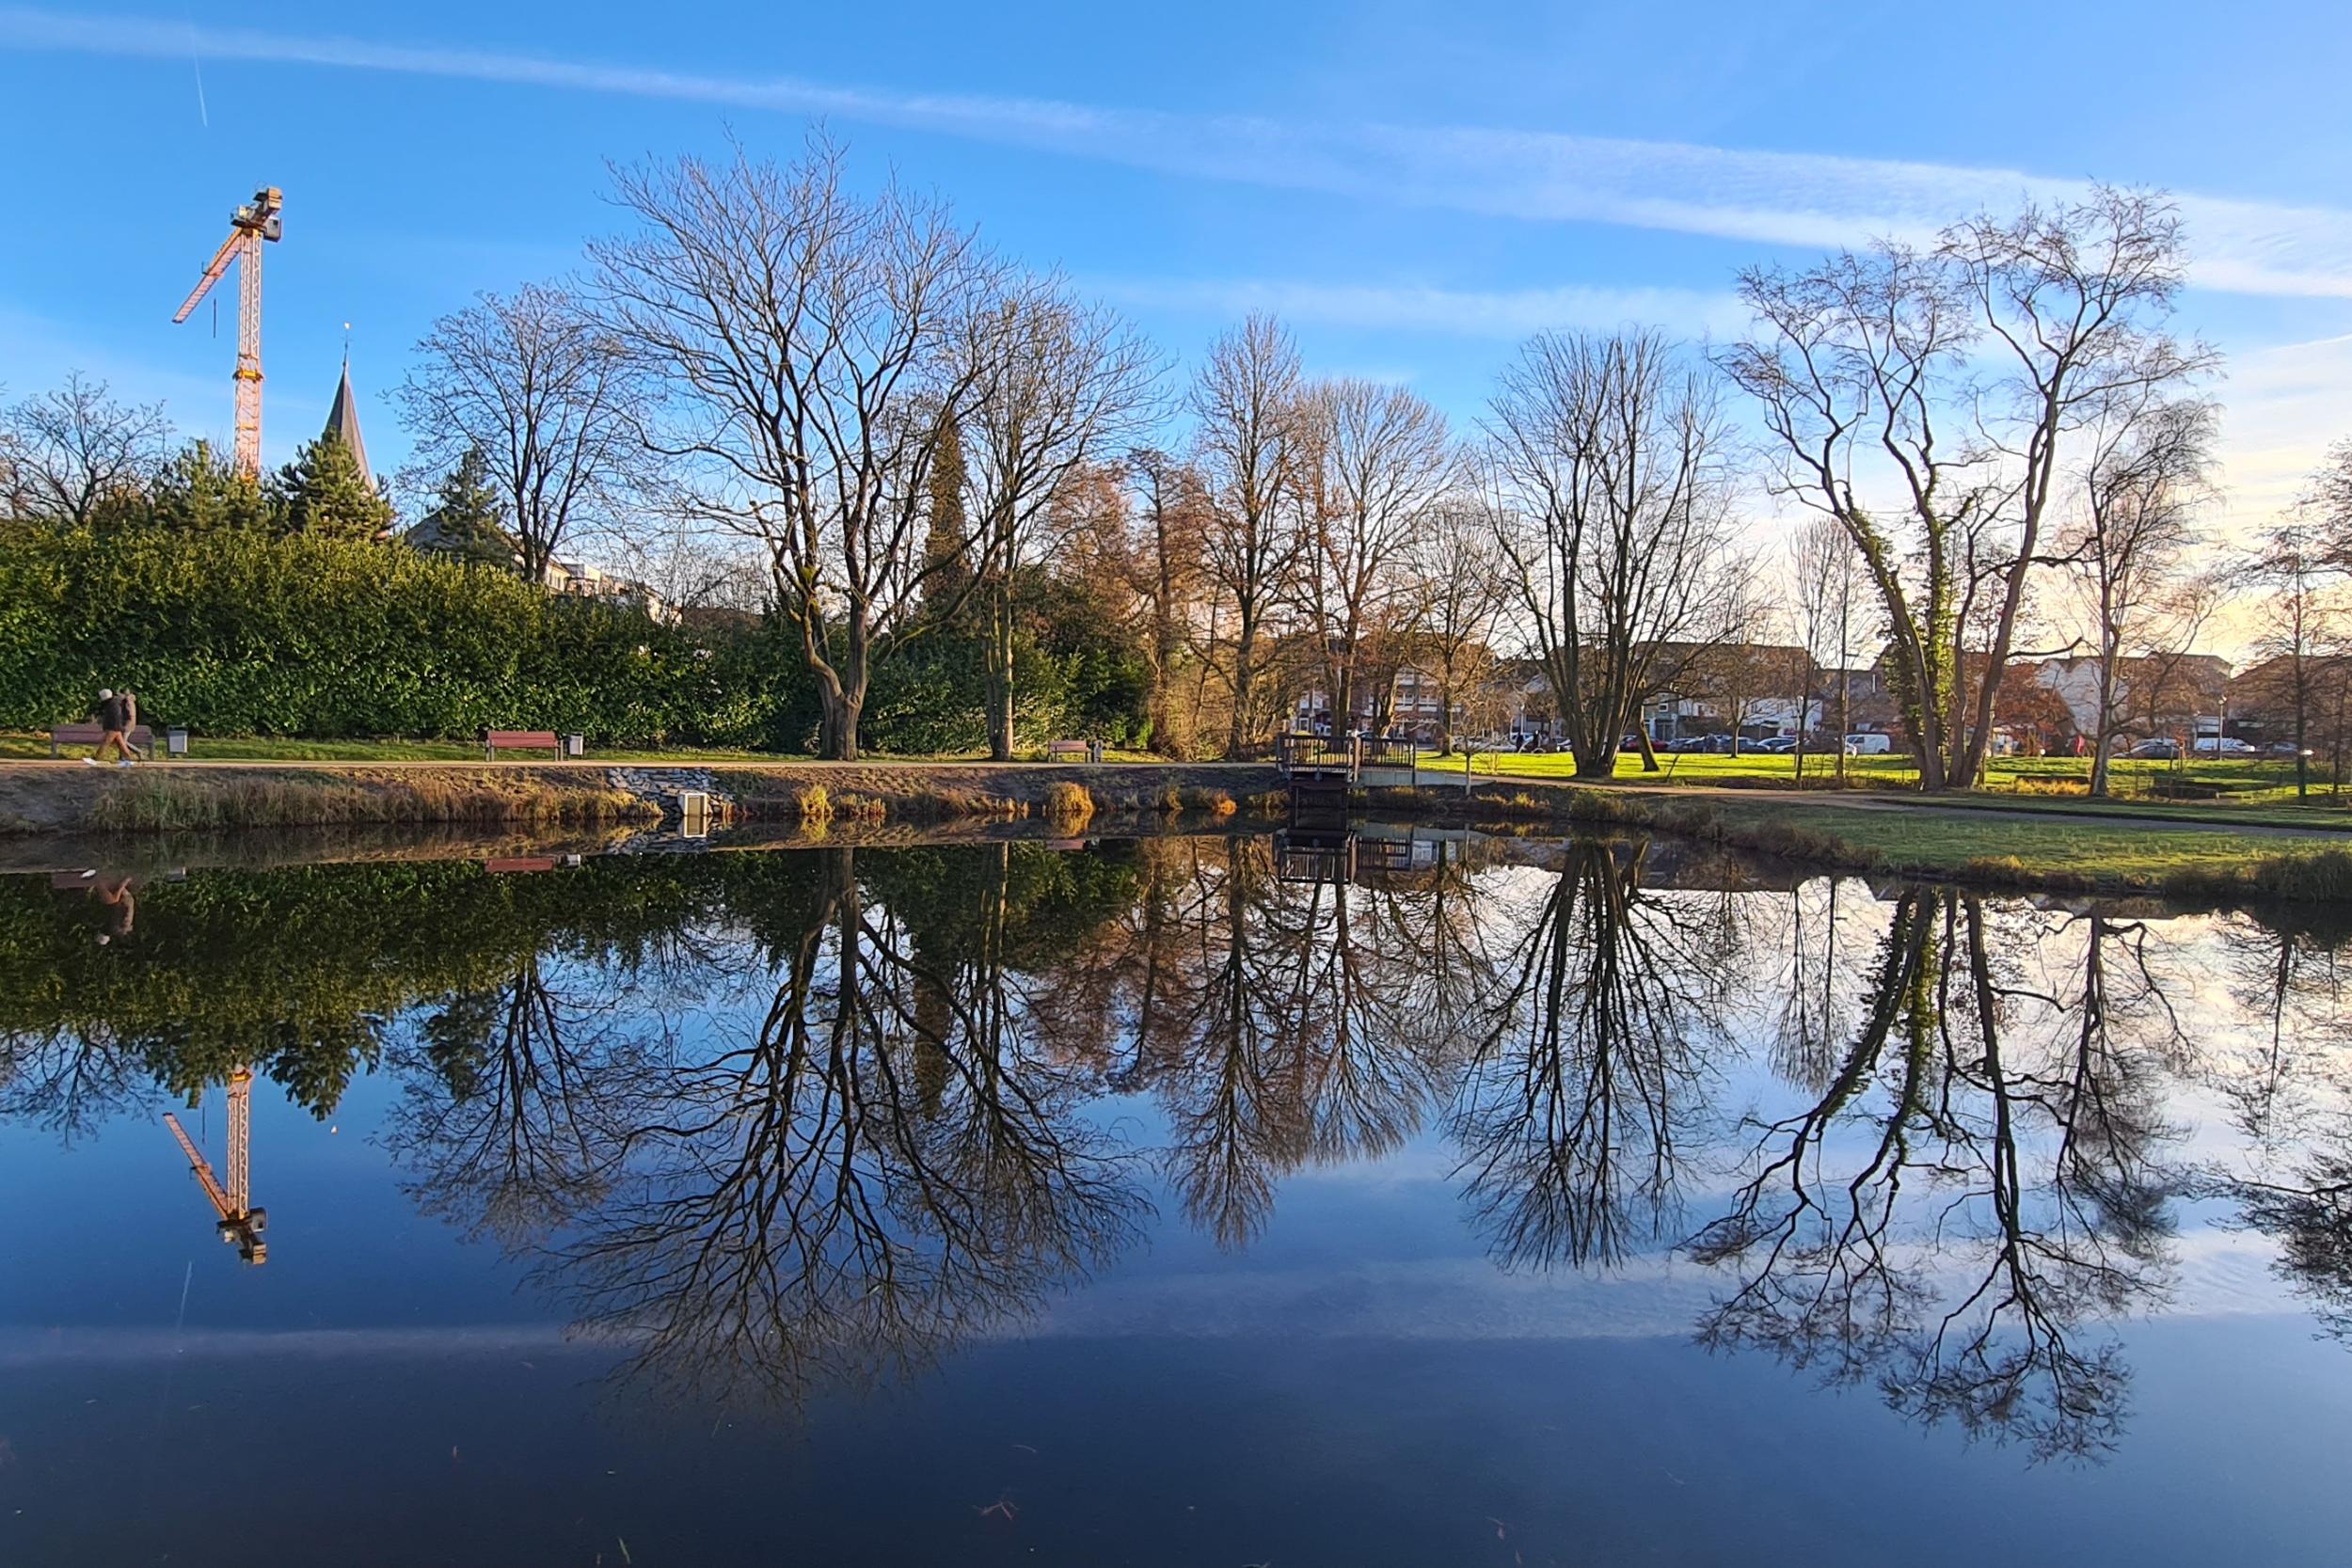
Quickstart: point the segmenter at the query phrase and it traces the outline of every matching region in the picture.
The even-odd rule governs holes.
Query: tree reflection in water
[[[1047,1291],[1112,1255],[1134,1234],[1142,1198],[1111,1138],[1073,1115],[1088,1088],[1082,1075],[1035,1053],[1020,1000],[1002,966],[1002,859],[981,941],[946,974],[920,964],[910,916],[866,902],[851,848],[807,856],[817,874],[760,919],[774,991],[755,1028],[742,1035],[722,1024],[670,1067],[660,1117],[628,1136],[628,1176],[579,1236],[549,1254],[535,1278],[574,1304],[584,1332],[617,1336],[632,1347],[627,1373],[701,1396],[756,1394],[797,1402],[820,1384],[875,1382],[923,1365],[961,1339],[1033,1312]]]
[[[1654,897],[1640,891],[1641,856],[1626,844],[1571,844],[1522,941],[1502,974],[1449,1125],[1463,1152],[1459,1169],[1475,1218],[1506,1266],[1621,1261],[1630,1242],[1661,1240],[1677,1210],[1679,1186],[1698,1122],[1708,1058],[1727,1042],[1725,987],[1742,955],[1701,901]]]
[[[2091,1454],[2113,1444],[2124,1411],[2127,1372],[2106,1320],[2161,1299],[2169,1279],[2167,1200],[2176,1181],[2158,1156],[2176,1132],[2160,1122],[2150,1077],[2161,1055],[2114,1032],[2113,962],[2137,933],[2094,917],[2082,936],[2082,970],[2071,997],[2029,989],[2019,973],[2019,950],[2062,948],[2063,923],[1949,890],[1908,890],[1898,898],[1862,1002],[1862,1022],[1834,1077],[1816,1099],[1761,1127],[1729,1207],[1686,1244],[1690,1256],[1740,1275],[1700,1325],[1707,1344],[1760,1344],[1836,1382],[1874,1381],[1891,1405],[1929,1422],[1952,1419],[1972,1434],[2022,1438],[2039,1456]]]
[[[1232,1248],[1263,1235],[1286,1176],[1442,1141],[1470,1223],[1503,1268],[1614,1268],[1676,1255],[1716,1271],[1704,1343],[1759,1347],[1834,1382],[1872,1386],[1905,1415],[2073,1457],[2100,1453],[2121,1433],[2129,1382],[2113,1320],[2167,1299],[2179,1196],[2194,1190],[2277,1241],[2277,1265],[2334,1332],[2352,1334],[2352,1106],[2341,930],[2241,915],[2179,918],[2108,905],[2067,914],[1943,889],[1801,879],[1777,890],[1669,844],[1475,842],[1331,879],[1294,880],[1264,839],[1157,839],[1069,855],[1033,844],[606,860],[554,876],[495,879],[466,865],[359,866],[211,875],[141,889],[136,931],[99,946],[73,895],[0,881],[0,1114],[71,1136],[212,1083],[245,1060],[322,1115],[356,1075],[388,1068],[400,1088],[382,1134],[422,1210],[516,1254],[583,1333],[622,1346],[627,1376],[700,1400],[786,1400],[898,1376],[1034,1314],[1141,1238],[1155,1182],[1185,1222]],[[2203,1154],[2192,1160],[2180,1119],[2209,1104]]]

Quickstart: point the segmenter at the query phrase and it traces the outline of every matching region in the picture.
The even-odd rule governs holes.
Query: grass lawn
[[[2341,835],[2243,832],[2151,823],[2130,825],[2073,821],[2058,816],[1971,815],[1759,799],[1724,800],[1718,809],[1725,823],[1807,829],[1884,855],[1886,869],[1948,875],[1962,872],[1973,862],[2012,857],[2029,868],[2093,877],[2104,883],[2152,884],[2183,872],[2225,872],[2270,857],[2343,850]]]
[[[388,739],[315,741],[270,737],[221,737],[199,736],[194,738],[189,761],[315,761],[362,764],[391,762],[479,762],[485,757],[482,743],[471,741]],[[818,760],[811,757],[724,748],[602,749],[592,745],[584,761],[591,763],[651,763],[691,764],[714,762],[769,763],[783,766],[805,766]],[[0,759],[49,759],[51,747],[46,734],[0,733]],[[867,755],[861,763],[925,762],[973,763],[987,761],[984,751],[912,756]],[[1150,752],[1111,751],[1105,752],[1107,762],[1166,762]],[[555,753],[530,751],[508,753],[516,760],[549,760]],[[81,754],[81,748],[66,748],[67,756]]]
[[[2198,759],[2176,763],[2116,759],[2111,764],[2115,800],[2128,801],[2145,799],[2159,777],[2217,785],[2228,792],[2207,805],[2228,811],[2241,807],[2292,805],[2297,800],[2292,762],[2268,759]],[[1790,781],[1796,776],[1795,759],[1787,754],[1661,753],[1660,773],[1645,773],[1638,754],[1619,754],[1615,778],[1622,782],[1706,785],[1748,781]],[[2087,785],[2090,762],[2086,757],[1993,758],[1984,793],[2057,806],[2087,797],[2064,792],[2067,785]],[[1472,768],[1480,775],[1566,780],[1574,776],[1574,758],[1566,754],[1487,752],[1475,755]],[[1895,789],[1915,786],[1917,776],[1908,758],[1898,756],[1855,756],[1847,758],[1848,777]],[[2352,793],[2339,793],[2315,779],[2307,809],[2343,811],[2352,807]],[[1811,754],[1804,760],[1807,778],[1826,778],[1835,774],[1836,757]],[[1442,770],[1459,769],[1459,757],[1423,765]]]

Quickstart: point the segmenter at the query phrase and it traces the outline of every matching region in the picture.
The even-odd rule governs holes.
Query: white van
[[[1856,755],[1887,754],[1892,752],[1892,736],[1883,733],[1868,732],[1850,734],[1846,738],[1845,747],[1847,753]]]

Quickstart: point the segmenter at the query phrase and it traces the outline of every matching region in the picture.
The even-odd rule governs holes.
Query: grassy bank
[[[2352,850],[2339,833],[2244,831],[2187,824],[2120,824],[2058,816],[2024,816],[1940,809],[1932,803],[1852,802],[1809,796],[1696,798],[1606,787],[1537,785],[1525,789],[1484,786],[1466,798],[1453,791],[1425,789],[1381,801],[1426,816],[1475,824],[1618,826],[1672,832],[1751,852],[1852,870],[1963,881],[1985,886],[2059,892],[2145,893],[2224,900],[2259,898],[2352,899]]]
[[[70,834],[441,824],[569,828],[657,822],[681,788],[710,791],[722,819],[814,824],[1041,819],[1073,829],[1109,817],[1183,817],[1213,822],[1246,814],[1261,818],[1285,801],[1272,768],[1215,765],[985,765],[944,762],[659,767],[653,765],[486,767],[407,761],[398,768],[369,764],[111,768],[0,767],[0,833]]]
[[[172,763],[177,767],[215,762],[469,763],[485,759],[481,742],[430,739],[306,740],[278,737],[194,736],[189,756]],[[604,748],[592,745],[584,761],[590,764],[746,765],[824,766],[813,758],[781,756],[774,752],[715,747]],[[49,761],[50,744],[46,733],[0,733],[0,760]],[[869,754],[866,763],[981,763],[987,761],[984,751],[914,754]],[[1151,752],[1107,751],[1106,762],[1159,764],[1166,760]],[[518,760],[545,760],[549,754],[542,751],[513,753]],[[79,747],[66,749],[69,759],[87,751]],[[1046,759],[1034,755],[1024,761],[1041,762]]]

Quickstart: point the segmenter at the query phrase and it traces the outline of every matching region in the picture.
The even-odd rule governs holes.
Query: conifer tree
[[[387,538],[395,517],[392,507],[341,438],[329,432],[300,449],[294,461],[280,470],[275,486],[284,510],[284,527],[290,531],[372,542]]]
[[[505,513],[497,492],[489,481],[487,463],[479,448],[469,448],[441,483],[435,506],[419,523],[424,547],[468,563],[515,570],[518,558],[516,543],[505,523]]]
[[[950,610],[957,606],[968,590],[974,576],[966,557],[971,537],[963,499],[966,472],[959,423],[951,415],[943,421],[929,480],[928,529],[925,545],[926,602]]]
[[[278,506],[257,481],[240,475],[201,437],[185,444],[160,470],[152,491],[151,520],[155,526],[177,532],[204,533],[238,531],[272,531],[278,524]]]

